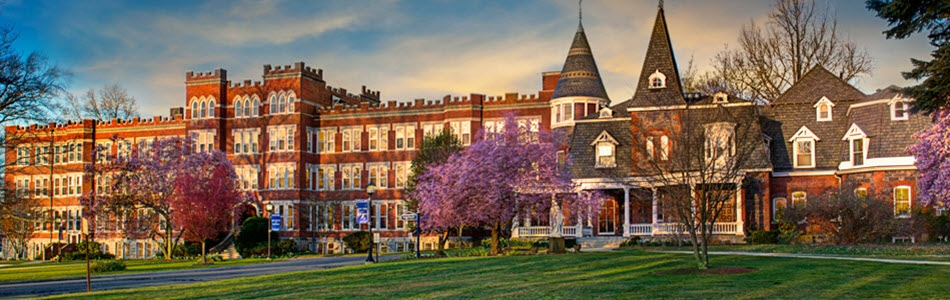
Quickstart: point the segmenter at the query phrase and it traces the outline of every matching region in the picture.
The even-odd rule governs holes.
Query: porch
[[[616,236],[628,237],[671,236],[688,234],[687,227],[675,218],[675,214],[663,205],[663,201],[658,196],[657,189],[620,187],[598,187],[607,197],[601,205],[601,209],[596,216],[585,219],[565,217],[561,235],[567,237]],[[737,184],[734,195],[730,202],[726,204],[716,221],[707,225],[714,235],[744,237],[743,206],[743,191]],[[551,236],[552,230],[547,219],[524,218],[516,220],[512,229],[512,238],[545,238]]]

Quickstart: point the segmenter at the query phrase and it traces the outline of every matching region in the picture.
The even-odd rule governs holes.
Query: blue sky
[[[69,87],[75,93],[113,83],[124,86],[139,100],[142,116],[167,115],[169,107],[184,105],[184,72],[227,68],[231,81],[260,80],[263,64],[284,65],[299,61],[324,70],[327,84],[357,91],[362,84],[382,92],[383,99],[403,101],[473,93],[499,95],[505,92],[536,93],[540,88],[540,72],[560,70],[577,24],[577,2],[536,0],[502,1],[215,1],[199,3],[192,1],[8,1],[0,9],[0,24],[15,26],[21,35],[15,47],[24,51],[38,50],[73,73]],[[656,10],[656,0],[589,1],[584,2],[584,25],[611,99],[616,103],[632,96]],[[705,1],[701,0],[665,0],[666,12],[674,48],[681,70],[692,55],[701,70],[707,67],[712,56],[727,44],[734,45],[741,25],[765,19],[772,1],[762,0]],[[912,85],[900,77],[900,72],[909,68],[909,57],[929,58],[930,46],[920,35],[908,40],[886,40],[881,33],[887,25],[864,8],[863,0],[841,0],[828,2],[838,17],[840,30],[868,50],[874,60],[874,73],[859,79],[855,84],[867,93],[891,84]]]

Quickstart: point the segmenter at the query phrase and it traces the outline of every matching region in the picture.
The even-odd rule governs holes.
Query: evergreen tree
[[[904,78],[922,81],[919,85],[905,88],[903,92],[917,99],[916,108],[928,113],[935,111],[946,106],[950,92],[950,2],[943,0],[868,0],[866,4],[868,9],[876,12],[878,16],[888,21],[891,27],[883,32],[887,38],[905,39],[915,33],[929,31],[928,37],[937,49],[932,52],[933,59],[929,61],[910,59],[914,67],[911,71],[903,73]]]

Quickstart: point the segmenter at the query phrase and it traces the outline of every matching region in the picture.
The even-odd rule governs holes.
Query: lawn
[[[881,263],[760,257],[716,256],[711,260],[714,265],[753,268],[758,272],[732,275],[659,275],[654,272],[695,266],[690,255],[656,253],[634,250],[573,254],[499,257],[473,257],[398,261],[323,270],[289,273],[194,284],[65,295],[60,298],[80,297],[113,299],[250,298],[274,297],[287,299],[308,298],[566,298],[574,299],[615,298],[895,298],[901,297],[940,298],[950,295],[950,267],[888,264]]]
[[[807,254],[841,256],[904,259],[919,260],[950,261],[950,244],[917,244],[913,245],[891,244],[836,245],[812,245],[808,244],[794,245],[765,244],[763,245],[736,245],[710,246],[709,251],[727,251],[750,252]],[[648,247],[644,250],[693,250],[689,247],[675,248],[660,248]]]
[[[46,280],[72,278],[84,278],[86,274],[86,265],[84,261],[56,262],[24,263],[0,268],[0,283],[18,281]],[[226,266],[235,265],[242,265],[269,262],[264,259],[241,259],[216,262],[212,265],[195,265],[196,260],[175,260],[171,261],[157,260],[123,260],[127,267],[124,271],[101,273],[93,273],[93,276],[110,275],[154,271],[159,271]]]

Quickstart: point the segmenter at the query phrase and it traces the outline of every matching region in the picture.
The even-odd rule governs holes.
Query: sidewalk
[[[709,251],[709,255],[724,255],[747,256],[772,257],[793,258],[805,258],[818,259],[839,260],[854,261],[875,262],[901,264],[928,265],[933,265],[950,266],[950,261],[936,261],[914,260],[879,258],[858,257],[840,256],[805,254],[783,253],[771,253],[749,252],[719,251]],[[687,254],[693,254],[693,251],[651,251],[653,252],[664,253]]]

